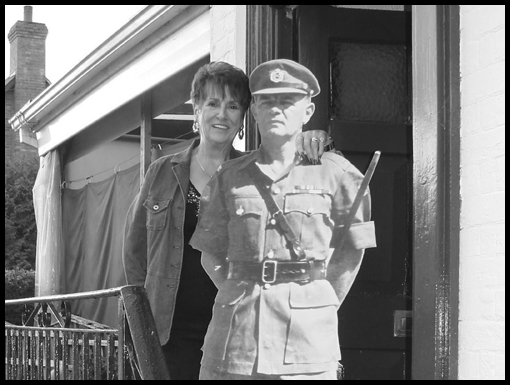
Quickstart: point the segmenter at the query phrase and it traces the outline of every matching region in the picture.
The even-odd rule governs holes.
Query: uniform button
[[[270,222],[271,225],[275,225],[276,223],[276,221],[273,217],[272,219],[271,217]]]
[[[314,208],[313,207],[309,207],[311,208],[308,208],[307,212],[308,214],[312,214],[314,212]]]
[[[268,289],[269,289],[271,285],[269,283],[265,283],[263,287],[263,288],[267,290]]]
[[[267,257],[270,258],[274,258],[274,252],[273,250],[269,250],[268,254],[267,252]]]
[[[159,211],[159,205],[154,205],[153,208],[153,210],[157,211],[158,209]]]
[[[275,186],[272,191],[273,194],[276,195],[280,194],[281,191],[279,187],[277,186]]]
[[[244,210],[242,206],[241,206],[237,209],[236,213],[239,217],[240,216],[244,213]]]

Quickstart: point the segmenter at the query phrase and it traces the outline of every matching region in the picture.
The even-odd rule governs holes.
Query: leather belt
[[[230,261],[227,279],[256,281],[266,284],[293,282],[301,283],[305,283],[320,279],[326,279],[326,272],[325,261],[308,260],[306,261],[283,261],[267,259],[261,262]]]

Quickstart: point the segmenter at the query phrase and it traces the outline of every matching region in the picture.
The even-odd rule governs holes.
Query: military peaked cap
[[[253,70],[250,76],[249,83],[250,89],[253,95],[265,94],[288,93],[297,93],[306,94],[314,97],[320,93],[320,86],[314,74],[306,67],[294,61],[286,59],[277,59],[262,63]]]

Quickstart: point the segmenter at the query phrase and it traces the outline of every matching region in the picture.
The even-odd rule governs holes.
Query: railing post
[[[170,379],[169,372],[165,360],[150,307],[144,288],[140,286],[126,286],[121,288],[121,297],[124,304],[125,313],[132,339],[134,349],[136,354],[138,366],[142,379],[147,380],[166,380]]]
[[[117,355],[118,373],[118,380],[124,380],[124,347],[125,325],[125,316],[124,307],[122,302],[119,298],[118,303],[118,347],[117,351],[118,357]]]

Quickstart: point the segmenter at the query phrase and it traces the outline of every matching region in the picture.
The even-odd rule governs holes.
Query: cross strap
[[[260,194],[264,200],[269,211],[279,226],[291,247],[294,254],[293,257],[299,260],[306,259],[306,254],[302,247],[298,238],[285,217],[283,212],[274,200],[270,192],[271,185],[273,181],[263,173],[254,162],[252,162],[246,167],[252,179]]]

